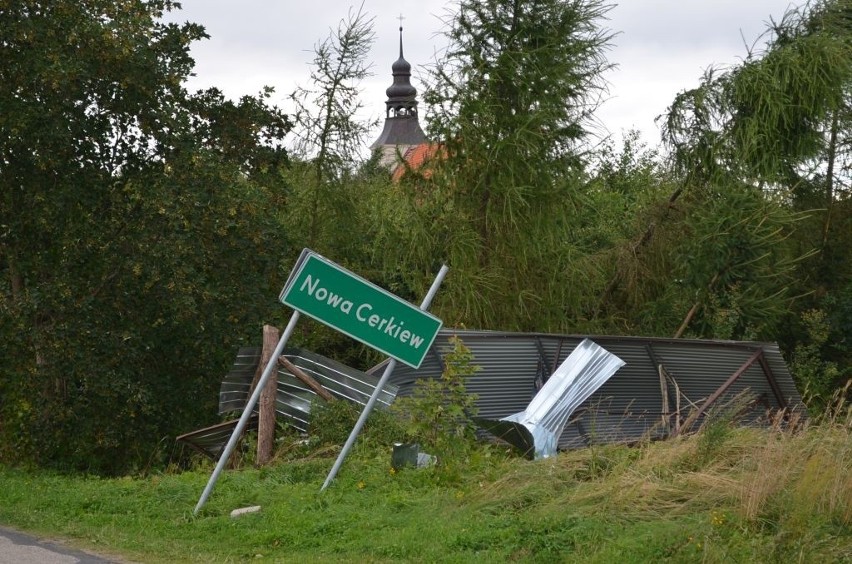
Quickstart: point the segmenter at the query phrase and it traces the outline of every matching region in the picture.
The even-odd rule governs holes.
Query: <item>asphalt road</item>
[[[57,542],[39,539],[11,529],[0,527],[0,564],[117,564],[117,560],[109,560],[99,556],[66,547]]]

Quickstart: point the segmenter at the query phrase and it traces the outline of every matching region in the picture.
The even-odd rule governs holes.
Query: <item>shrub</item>
[[[394,405],[394,411],[401,417],[407,439],[413,442],[419,442],[428,449],[433,449],[440,455],[446,456],[461,451],[468,451],[475,438],[476,427],[472,418],[477,414],[476,395],[468,393],[465,386],[465,379],[480,370],[479,366],[473,364],[473,355],[459,337],[451,337],[452,350],[444,356],[445,368],[440,378],[426,378],[416,381],[411,397],[399,398]]]
[[[311,408],[310,437],[310,443],[317,446],[334,445],[340,445],[345,444],[364,407],[348,401],[339,400],[330,402],[315,401]],[[404,433],[395,415],[386,410],[373,408],[359,436],[362,443],[384,447],[389,446],[395,441],[400,439]]]

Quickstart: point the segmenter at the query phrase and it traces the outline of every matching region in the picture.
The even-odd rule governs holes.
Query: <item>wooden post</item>
[[[262,391],[259,400],[259,416],[257,450],[257,464],[261,466],[266,464],[271,460],[273,449],[276,421],[275,402],[277,391],[277,374],[273,371]],[[272,357],[279,339],[279,331],[276,327],[269,325],[263,325],[263,346],[261,356],[260,367],[266,366]]]

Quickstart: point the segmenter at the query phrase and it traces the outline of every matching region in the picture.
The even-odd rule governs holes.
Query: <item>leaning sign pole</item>
[[[256,404],[265,386],[277,364],[277,360],[281,355],[285,346],[295,327],[300,315],[296,310],[292,316],[256,386],[244,409],[239,421],[227,443],[207,484],[193,512],[196,515],[200,509],[204,505],[239,439],[246,426]]]
[[[279,297],[281,302],[295,310],[240,419],[220,457],[214,470],[194,510],[195,515],[205,503],[228,459],[247,424],[255,405],[302,313],[390,356],[391,360],[362,413],[322,489],[330,483],[355,440],[398,360],[417,369],[428,352],[442,324],[441,320],[426,312],[449,268],[443,266],[419,308],[392,294],[308,249],[304,249],[291,272]]]
[[[367,419],[381,391],[395,368],[397,359],[393,357],[389,362],[380,380],[363,410],[335,463],[328,475],[320,491],[324,491],[335,477],[349,451],[352,447],[360,431]],[[432,300],[448,271],[448,267],[444,265],[439,272],[422,303],[420,307],[420,311],[425,311],[430,305]],[[435,332],[435,336],[440,328],[440,321],[439,325]],[[420,360],[422,363],[422,356]]]

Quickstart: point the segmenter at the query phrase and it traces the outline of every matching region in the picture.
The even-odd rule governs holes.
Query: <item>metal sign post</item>
[[[240,419],[218,461],[216,466],[192,514],[197,514],[200,509],[206,502],[218,478],[248,422],[264,387],[277,365],[278,358],[282,355],[286,343],[293,332],[300,315],[299,311],[295,311],[292,316],[274,351],[245,408]]]
[[[276,366],[286,344],[293,332],[301,312],[392,357],[390,362],[362,413],[322,489],[330,483],[355,440],[398,360],[414,368],[419,367],[441,328],[441,320],[426,312],[448,270],[448,266],[443,266],[419,308],[352,273],[308,249],[304,249],[290,273],[280,296],[281,301],[295,310],[236,426],[193,512],[197,514],[206,501],[249,420],[262,391]]]
[[[370,413],[380,393],[396,366],[396,358],[391,358],[373,393],[364,408],[361,414],[336,461],[328,475],[320,491],[324,491],[335,477],[344,460],[355,441]],[[430,306],[431,302],[448,271],[448,267],[444,264],[435,279],[426,296],[421,304],[420,309],[424,311]]]

